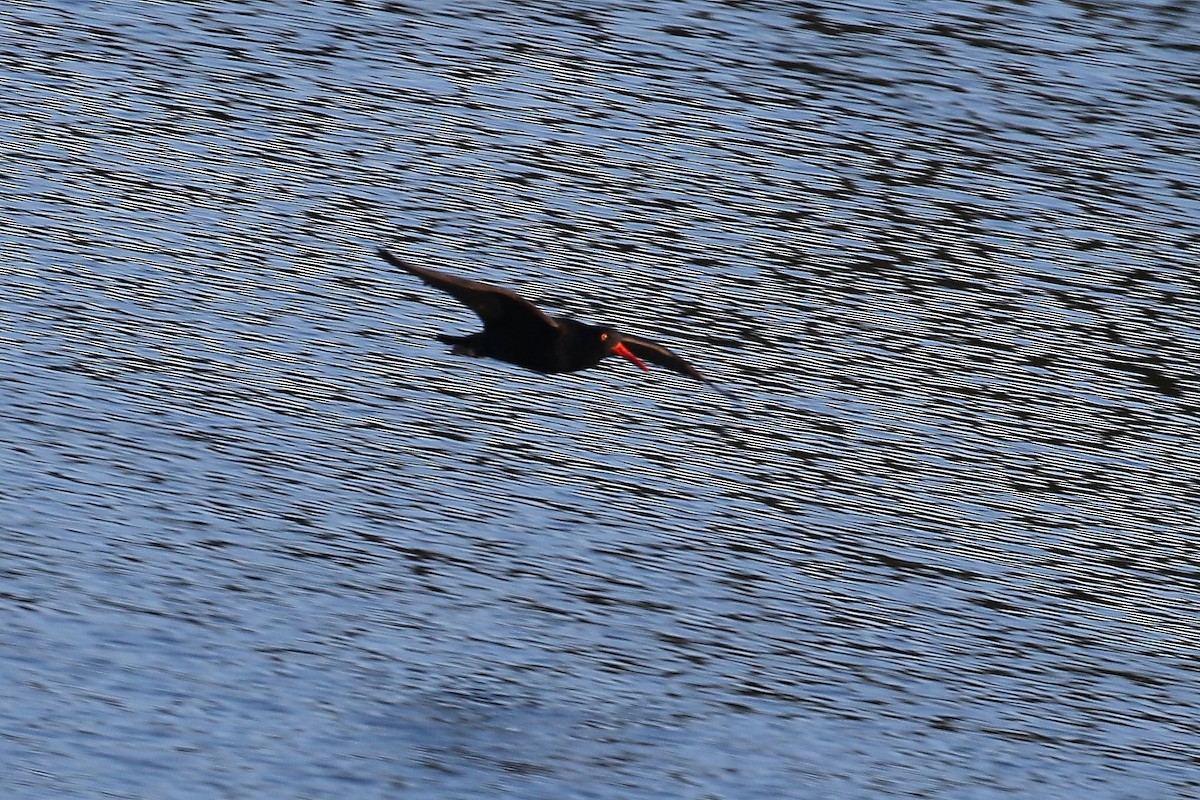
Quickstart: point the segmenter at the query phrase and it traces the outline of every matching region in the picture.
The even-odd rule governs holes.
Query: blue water
[[[647,3],[627,5],[57,2],[0,9],[0,686],[0,784],[5,798],[1002,798],[1185,798],[1200,795],[1197,389],[1200,83],[1194,57],[1200,18],[1186,3]],[[592,371],[551,377],[453,355],[432,337],[477,326],[469,311],[374,257],[379,244],[433,267],[511,286],[548,308],[665,342],[738,397],[614,359]]]

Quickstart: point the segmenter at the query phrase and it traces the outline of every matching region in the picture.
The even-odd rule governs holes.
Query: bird
[[[552,317],[512,290],[418,266],[394,255],[381,246],[376,254],[392,266],[416,276],[429,286],[446,292],[474,312],[483,323],[483,330],[463,336],[438,334],[436,339],[452,346],[451,353],[473,357],[487,357],[511,363],[536,372],[549,374],[578,371],[595,366],[604,358],[611,355],[622,357],[644,371],[649,371],[646,361],[701,382],[728,396],[729,392],[713,383],[688,362],[662,345],[621,333],[611,326],[587,324],[564,316]]]

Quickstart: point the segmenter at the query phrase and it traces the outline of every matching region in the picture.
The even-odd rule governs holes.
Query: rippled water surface
[[[1200,6],[1193,2],[767,2],[521,3],[49,2],[0,8],[0,681],[0,769],[5,798],[877,798],[1167,798],[1200,796],[1197,379],[1200,224]],[[381,243],[420,263],[512,286],[550,308],[666,342],[735,394],[736,401],[661,369],[644,375],[617,358],[592,371],[549,377],[449,354],[432,336],[476,326],[469,311],[373,257]]]

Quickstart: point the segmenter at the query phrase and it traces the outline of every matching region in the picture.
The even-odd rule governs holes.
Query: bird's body
[[[451,344],[455,353],[475,357],[488,357],[507,362],[541,373],[556,373],[577,371],[597,365],[608,353],[593,344],[599,342],[604,329],[564,317],[553,317],[554,327],[548,331],[532,331],[525,335],[492,336],[487,330],[464,336],[440,334],[436,337],[444,343]]]
[[[643,359],[702,382],[710,383],[699,371],[666,348],[651,342],[620,334],[611,327],[584,323],[565,317],[551,317],[511,290],[417,266],[401,260],[382,248],[377,253],[392,265],[418,277],[426,283],[451,295],[475,312],[484,324],[483,330],[466,336],[439,335],[438,339],[453,346],[453,352],[468,356],[493,358],[543,373],[571,372],[595,366],[606,356],[619,355],[647,371]]]

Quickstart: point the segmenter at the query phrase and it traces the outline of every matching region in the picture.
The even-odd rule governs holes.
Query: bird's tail
[[[476,335],[459,336],[444,334],[437,334],[436,338],[441,342],[452,345],[451,353],[471,357],[481,357],[487,354],[483,344]]]

